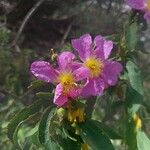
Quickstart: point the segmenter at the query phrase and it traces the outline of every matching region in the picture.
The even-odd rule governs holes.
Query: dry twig
[[[17,33],[16,37],[13,42],[12,45],[12,47],[16,45],[17,45],[18,39],[19,41],[20,36],[22,33],[24,29],[24,28],[33,14],[34,14],[39,7],[40,6],[44,3],[43,2],[47,1],[45,0],[39,0],[30,10],[25,17]]]

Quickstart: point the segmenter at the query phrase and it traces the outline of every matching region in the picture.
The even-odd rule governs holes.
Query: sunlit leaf
[[[138,150],[149,150],[150,148],[150,141],[146,134],[144,132],[140,131],[138,131],[137,134],[137,142]]]
[[[36,101],[35,103],[30,106],[26,107],[16,114],[12,119],[8,125],[8,130],[7,134],[9,139],[18,147],[19,147],[17,136],[18,131],[21,124],[30,117],[39,112],[42,107],[42,106],[46,105],[49,106],[47,102],[46,101],[41,99],[41,100]]]
[[[138,92],[139,94],[143,95],[143,90],[142,79],[140,69],[135,65],[136,64],[131,61],[128,61],[126,65],[126,66],[128,73],[129,80],[132,88]]]
[[[126,105],[128,110],[130,114],[133,113],[137,112],[142,102],[143,98],[143,87],[141,78],[141,74],[138,68],[132,61],[128,61],[126,65],[127,70],[128,72],[128,76],[130,84],[131,85],[128,85],[126,92]]]

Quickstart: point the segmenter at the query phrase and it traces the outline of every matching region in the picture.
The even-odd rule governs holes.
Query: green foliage
[[[140,69],[135,65],[136,64],[131,61],[128,61],[126,65],[126,66],[128,73],[129,80],[132,88],[141,95],[143,95],[143,89],[141,73]]]
[[[79,125],[79,126],[81,129],[81,136],[86,142],[87,143],[95,150],[101,150],[105,149],[110,150],[114,150],[114,149],[109,138],[108,137],[99,126],[95,125],[94,121],[90,120],[86,120],[85,122]]]
[[[25,6],[25,12],[22,12],[20,6],[21,1],[14,0],[8,1],[0,1],[0,18],[1,16],[1,8],[4,4],[6,12],[6,26],[1,26],[1,19],[0,22],[0,121],[0,149],[5,150],[14,150],[18,149],[29,150],[81,150],[82,143],[87,143],[90,150],[142,150],[149,150],[150,146],[150,141],[148,137],[150,135],[149,120],[150,106],[149,101],[149,53],[143,54],[147,38],[141,27],[145,22],[140,20],[143,13],[136,11],[132,11],[132,15],[128,19],[124,6],[123,1],[98,0],[91,3],[84,0],[78,1],[73,0],[62,2],[62,8],[56,6],[58,2],[51,4],[47,1],[43,6],[49,9],[42,11],[36,11],[40,15],[35,15],[25,27],[27,31],[32,29],[31,35],[26,32],[22,33],[19,44],[12,47],[12,42],[16,34],[15,29],[18,29],[21,17],[22,20],[27,11]],[[72,50],[70,39],[89,32],[93,35],[101,34],[114,41],[114,47],[111,59],[113,60],[118,59],[123,65],[124,69],[120,76],[120,79],[117,85],[109,88],[102,96],[92,98],[87,102],[78,100],[71,103],[74,109],[81,107],[86,109],[86,114],[85,121],[81,122],[69,122],[67,117],[68,109],[63,107],[63,112],[58,112],[58,108],[53,104],[53,86],[38,80],[33,81],[30,71],[30,65],[35,59],[42,60],[45,58],[52,62],[55,67],[55,61],[50,60],[51,56],[45,54],[44,49],[54,48],[56,53],[61,49],[61,51],[68,50]],[[48,38],[49,42],[42,42],[43,38],[38,36],[38,32],[33,30],[36,26],[34,21],[39,17],[45,20],[39,23],[37,30],[46,32],[44,24],[48,25],[48,31],[53,33],[48,36],[43,32],[44,37]],[[135,120],[133,119],[135,114],[138,114],[142,121],[142,128],[137,128]],[[20,18],[17,23],[10,17],[17,12]],[[145,96],[143,90],[143,78],[146,93]],[[33,4],[31,0],[27,5]],[[22,3],[26,5],[26,0]],[[73,20],[74,16],[78,19]],[[9,5],[11,2],[14,6]],[[40,23],[43,25],[41,29]],[[18,13],[18,7],[20,12]],[[141,39],[146,41],[140,41]],[[142,79],[143,73],[145,73]]]
[[[137,146],[136,133],[136,129],[135,124],[132,117],[130,116],[128,116],[126,126],[126,140],[128,147],[129,150],[137,150]]]
[[[18,141],[18,133],[20,125],[29,118],[38,113],[39,113],[42,107],[46,108],[47,107],[51,104],[46,101],[48,100],[42,99],[41,99],[37,101],[32,105],[23,109],[14,116],[8,125],[8,136],[11,141],[16,145],[16,147],[20,148]]]
[[[111,128],[101,122],[94,120],[93,119],[93,123],[100,129],[98,130],[102,130],[109,138],[114,140],[118,139],[122,139],[123,137],[116,132]]]
[[[150,141],[144,132],[140,131],[138,131],[137,134],[137,144],[138,150],[149,150],[150,146]]]
[[[135,50],[138,38],[137,36],[138,26],[136,22],[133,23],[129,24],[128,23],[125,27],[125,39],[127,47],[127,49],[131,51],[134,50]]]
[[[48,107],[43,114],[43,117],[42,115],[41,120],[39,124],[39,140],[41,144],[47,147],[48,146],[49,148],[51,144],[51,148],[49,149],[56,149],[52,147],[56,147],[56,146],[55,142],[54,144],[50,137],[50,132],[49,130],[51,129],[49,129],[52,122],[52,118],[53,118],[56,112],[56,111],[54,108],[53,111],[51,107]]]
[[[139,119],[138,121],[133,119],[135,114],[136,114],[141,106],[142,106],[144,94],[143,89],[141,72],[139,68],[137,66],[133,61],[135,61],[135,59],[131,60],[131,57],[130,60],[126,62],[127,76],[128,82],[126,90],[125,107],[127,112],[126,123],[126,140],[128,147],[129,150],[140,150],[140,148],[139,144],[144,144],[145,140],[143,143],[138,143],[140,142],[139,134],[140,130],[138,127]],[[133,23],[126,27],[126,30],[125,35],[127,47],[130,52],[129,51],[129,55],[133,58],[131,50],[135,50],[136,48],[138,34],[137,33],[138,28],[137,23]]]
[[[1,50],[4,46],[8,46],[6,45],[9,43],[10,37],[10,32],[7,28],[3,27],[5,28],[0,28],[0,41],[1,45],[0,43],[0,48]]]

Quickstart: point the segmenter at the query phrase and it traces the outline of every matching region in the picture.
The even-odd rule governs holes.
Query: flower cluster
[[[31,64],[31,71],[35,77],[46,82],[50,82],[56,85],[55,93],[54,98],[54,103],[59,106],[63,106],[69,101],[74,99],[78,97],[85,97],[101,95],[107,87],[115,85],[117,82],[119,73],[122,71],[122,65],[115,61],[107,60],[110,54],[113,47],[113,42],[105,39],[99,35],[95,37],[94,42],[89,34],[85,34],[78,39],[72,39],[72,45],[75,51],[79,56],[80,60],[77,59],[73,53],[67,51],[63,52],[59,55],[57,60],[58,64],[58,68],[54,69],[52,65],[48,62],[44,61],[36,61]]]
[[[144,17],[147,21],[148,22],[150,22],[150,0],[125,0],[125,1],[130,7],[134,9],[141,10],[144,12],[145,12]]]

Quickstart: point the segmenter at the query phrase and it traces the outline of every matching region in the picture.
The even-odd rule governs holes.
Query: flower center
[[[104,65],[102,61],[101,60],[94,57],[93,57],[86,59],[86,61],[84,63],[86,67],[90,70],[90,74],[91,78],[96,77],[98,77],[101,73],[103,69]]]
[[[61,83],[63,87],[64,93],[67,93],[73,88],[75,84],[75,80],[73,74],[70,72],[64,72],[60,73],[60,74],[58,78],[59,82]]]
[[[147,0],[147,8],[149,12],[150,10],[150,0]]]

